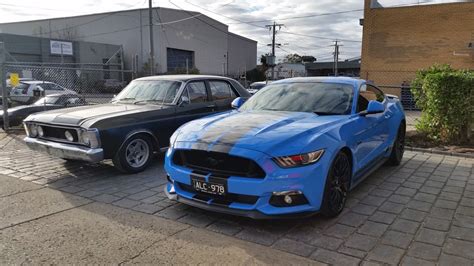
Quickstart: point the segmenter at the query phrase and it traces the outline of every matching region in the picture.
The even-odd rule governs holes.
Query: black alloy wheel
[[[392,148],[392,150],[389,158],[387,162],[388,165],[396,166],[400,165],[400,164],[402,160],[405,148],[405,138],[406,128],[405,123],[401,122],[403,123],[400,125],[398,130],[396,139]]]
[[[346,202],[350,184],[352,168],[351,163],[349,157],[346,153],[341,151],[336,157],[333,162],[327,178],[321,213],[325,216],[330,217],[334,217],[340,214],[344,208]]]

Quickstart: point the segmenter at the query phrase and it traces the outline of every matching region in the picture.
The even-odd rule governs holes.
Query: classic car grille
[[[264,178],[266,174],[260,166],[252,160],[241,157],[230,155],[226,153],[204,151],[202,150],[176,150],[173,157],[173,163],[177,165],[200,171],[206,173],[212,173],[213,175],[226,176],[235,176],[253,178]]]
[[[68,141],[65,136],[65,132],[68,131],[71,133],[74,139],[74,142],[78,142],[78,135],[76,130],[72,128],[67,128],[57,127],[47,126],[41,125],[43,129],[44,133],[44,137],[42,138],[49,139],[56,139],[61,140]]]
[[[183,184],[185,183],[176,182],[181,189],[188,192],[193,193],[196,195],[194,199],[206,202],[211,199],[213,204],[224,205],[228,205],[233,202],[254,205],[257,201],[259,196],[242,195],[240,194],[228,193],[224,196],[214,195],[206,193],[196,191],[191,185]]]

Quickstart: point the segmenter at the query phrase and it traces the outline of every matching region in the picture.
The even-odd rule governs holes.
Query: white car
[[[38,81],[23,81],[17,86],[12,88],[10,95],[11,100],[16,102],[25,103],[30,103],[35,100],[34,94],[34,90],[44,91],[44,95],[57,94],[77,94],[76,92],[65,88],[55,83],[46,81]]]
[[[249,93],[253,95],[254,94],[267,85],[271,83],[270,81],[262,81],[258,82],[255,82],[251,84],[247,90]]]

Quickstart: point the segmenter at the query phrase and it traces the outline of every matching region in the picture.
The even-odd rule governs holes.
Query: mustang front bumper
[[[308,166],[284,169],[277,166],[269,156],[260,152],[234,147],[231,152],[234,156],[250,158],[260,165],[267,175],[263,178],[248,178],[236,176],[231,176],[221,179],[211,173],[203,175],[191,169],[174,164],[172,158],[175,150],[171,148],[167,151],[165,162],[165,169],[169,176],[169,181],[165,188],[165,192],[170,199],[189,205],[207,210],[257,219],[280,218],[305,217],[319,212],[321,207],[327,173],[331,158],[327,152],[317,163]],[[225,184],[227,194],[223,196],[218,196],[195,191],[192,186],[192,178],[199,178],[206,181],[213,179]],[[289,191],[294,191],[302,194],[306,200],[294,204],[282,205],[275,204],[274,196]]]
[[[104,160],[104,153],[102,148],[89,148],[75,145],[60,143],[34,138],[25,137],[24,140],[28,147],[33,150],[47,153],[53,156],[65,159],[79,160],[83,161],[92,162],[98,162]]]

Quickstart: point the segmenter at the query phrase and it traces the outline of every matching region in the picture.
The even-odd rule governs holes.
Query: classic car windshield
[[[261,89],[242,106],[240,110],[261,110],[284,111],[307,112],[313,112],[322,115],[337,115],[350,113],[351,109],[351,104],[353,96],[353,88],[351,85],[332,83],[290,83],[288,84],[275,84],[269,85]]]
[[[178,81],[154,80],[137,80],[131,82],[122,92],[113,99],[113,102],[122,101],[131,101],[135,103],[142,102],[147,102],[172,103],[176,96],[179,89],[182,83]]]

